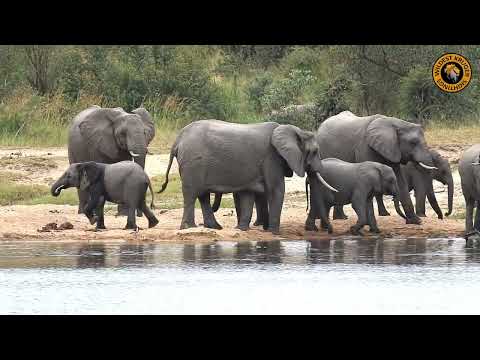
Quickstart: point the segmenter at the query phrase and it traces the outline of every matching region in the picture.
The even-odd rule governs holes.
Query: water
[[[0,314],[480,314],[480,244],[474,243],[467,246],[464,239],[376,239],[360,240],[347,238],[327,241],[219,242],[210,245],[169,243],[115,244],[0,242]]]

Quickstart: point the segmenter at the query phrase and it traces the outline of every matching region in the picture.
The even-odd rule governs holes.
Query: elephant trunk
[[[450,216],[453,210],[453,198],[454,188],[453,177],[450,176],[450,177],[447,182],[448,186],[448,212],[444,214],[446,215],[444,216]]]
[[[135,131],[133,136],[129,140],[127,137],[127,150],[132,160],[138,164],[144,169],[145,164],[145,160],[147,151],[147,144],[143,132],[139,131]]]
[[[51,195],[55,197],[59,196],[62,189],[68,187],[64,180],[64,176],[61,176],[51,187]]]
[[[398,196],[395,196],[393,199],[395,207],[395,209],[399,216],[400,216],[404,219],[406,219],[406,217],[401,208],[400,205],[399,201]]]

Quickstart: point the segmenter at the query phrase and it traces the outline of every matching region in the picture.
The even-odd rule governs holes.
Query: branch
[[[384,56],[384,63],[382,64],[371,58],[366,55],[366,46],[362,44],[361,49],[361,53],[359,57],[364,60],[369,62],[375,65],[383,68],[401,77],[403,77],[407,75],[406,73],[403,73],[393,69],[390,67],[387,61],[386,53],[382,47],[382,51]]]

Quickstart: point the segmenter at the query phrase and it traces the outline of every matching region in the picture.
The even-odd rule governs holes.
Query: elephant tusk
[[[439,169],[437,167],[433,167],[429,166],[426,165],[421,162],[418,162],[419,165],[426,169],[431,170],[435,170]]]
[[[132,157],[137,157],[141,155],[137,154],[130,150],[129,152]]]
[[[339,191],[328,184],[318,172],[316,172],[317,177],[323,185],[324,185],[330,190],[334,192],[339,192]]]
[[[60,190],[64,188],[64,185],[60,185],[60,186],[56,188],[54,192],[57,193],[59,193]]]
[[[473,163],[471,164],[473,165],[480,165],[480,162],[475,162]]]

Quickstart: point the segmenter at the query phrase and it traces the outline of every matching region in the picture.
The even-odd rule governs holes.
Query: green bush
[[[480,95],[478,79],[473,78],[470,85],[462,91],[458,93],[447,93],[442,91],[433,83],[430,68],[420,66],[412,69],[407,76],[402,79],[399,91],[399,105],[402,116],[413,122],[424,125],[428,125],[431,120],[439,121],[448,125],[456,125],[460,119],[464,121],[471,119],[478,122],[479,100]]]
[[[266,88],[263,97],[261,98],[262,108],[264,112],[268,112],[280,109],[285,106],[297,103],[304,90],[315,81],[315,77],[311,73],[311,71],[307,70],[296,69],[291,71],[286,78],[282,78],[275,80],[269,85]]]

